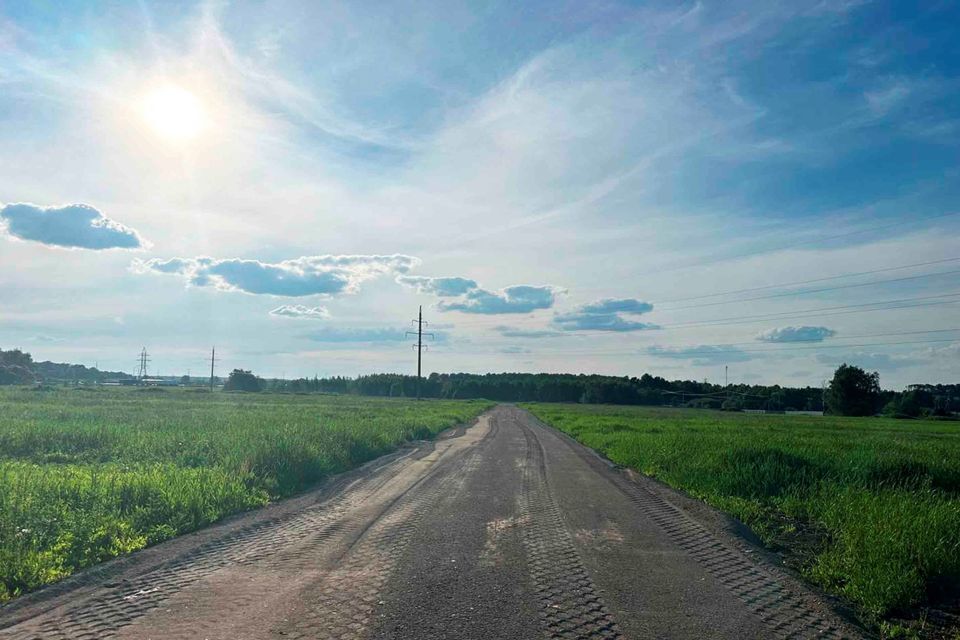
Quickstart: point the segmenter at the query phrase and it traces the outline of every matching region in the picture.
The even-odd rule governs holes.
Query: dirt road
[[[0,638],[238,639],[243,638],[509,638],[856,638],[816,596],[768,563],[749,544],[729,531],[730,523],[720,515],[649,480],[628,478],[582,447],[514,407],[502,406],[484,415],[475,425],[445,433],[437,442],[414,445],[341,478],[322,489],[169,542],[87,572],[0,609]]]

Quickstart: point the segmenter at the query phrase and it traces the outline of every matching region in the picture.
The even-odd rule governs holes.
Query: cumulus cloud
[[[403,275],[396,278],[397,282],[407,287],[414,288],[421,293],[431,294],[440,297],[455,297],[463,295],[470,291],[478,288],[477,282],[471,279],[459,277],[443,277],[409,276]]]
[[[319,256],[307,256],[275,263],[236,258],[219,260],[208,257],[137,260],[132,265],[133,270],[140,273],[151,272],[182,276],[191,286],[209,286],[226,291],[239,291],[251,294],[292,297],[316,295],[333,295],[356,292],[360,283],[384,275],[405,273],[420,262],[417,258],[404,255],[323,255]]]
[[[50,246],[96,250],[115,249],[138,249],[144,247],[146,243],[135,230],[105,216],[94,207],[83,204],[75,204],[58,207],[43,207],[27,203],[13,203],[0,207],[0,224],[10,236],[23,240],[38,242]]]
[[[283,305],[270,311],[270,315],[282,317],[297,318],[322,319],[326,319],[330,317],[329,311],[324,307],[320,306],[312,307],[308,307],[304,305]]]
[[[564,290],[551,285],[536,286],[532,285],[515,285],[496,291],[491,291],[479,288],[470,289],[459,301],[451,302],[440,301],[437,308],[442,311],[460,311],[465,313],[484,314],[502,314],[527,313],[535,310],[551,308],[555,302],[556,296]]]
[[[655,357],[680,360],[689,360],[695,365],[710,365],[734,362],[742,362],[751,360],[751,356],[742,350],[728,345],[694,345],[696,346],[673,347],[652,346],[647,348],[646,353]]]
[[[548,329],[526,329],[513,327],[504,325],[493,327],[497,331],[504,337],[519,338],[545,338],[563,335],[563,333],[559,331]]]
[[[774,343],[807,342],[821,342],[827,338],[837,335],[835,331],[823,326],[802,326],[798,327],[789,326],[770,329],[757,335],[757,340]]]
[[[638,316],[651,311],[654,307],[650,303],[630,298],[622,299],[607,298],[583,305],[571,312],[556,315],[553,320],[554,325],[564,331],[586,331],[591,330],[602,331],[625,332],[659,328],[657,325],[623,317],[626,315]]]

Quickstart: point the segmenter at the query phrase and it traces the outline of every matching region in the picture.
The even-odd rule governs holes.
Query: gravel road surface
[[[371,639],[698,638],[857,638],[860,633],[840,620],[824,600],[778,568],[722,515],[651,480],[624,473],[516,407],[500,405],[472,425],[445,432],[436,442],[418,443],[336,479],[320,489],[98,567],[0,608],[0,639],[259,639],[264,638]]]

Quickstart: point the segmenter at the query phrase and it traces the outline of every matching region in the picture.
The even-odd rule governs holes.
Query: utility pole
[[[726,399],[727,403],[730,403],[731,395],[729,387],[728,374],[728,365],[725,365],[725,383],[724,388],[726,392]]]
[[[210,367],[210,391],[212,392],[214,389],[214,368],[216,360],[215,351],[215,346],[211,350]]]
[[[425,334],[431,338],[435,336],[431,333],[424,334],[423,327],[428,324],[422,317],[422,305],[420,305],[417,319],[410,321],[417,325],[417,332],[408,331],[407,334],[410,335],[415,334],[417,337],[417,342],[413,346],[417,353],[417,400],[421,400],[422,361],[422,351],[426,348],[422,341]]]

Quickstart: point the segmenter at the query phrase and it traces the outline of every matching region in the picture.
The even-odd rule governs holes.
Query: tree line
[[[880,389],[878,374],[866,372],[858,367],[844,365],[839,367],[827,388],[735,384],[726,386],[690,380],[670,380],[646,373],[638,377],[539,373],[451,374],[434,373],[422,380],[419,394],[425,398],[452,399],[482,398],[505,402],[554,402],[662,406],[679,406],[733,410],[798,411],[823,411],[840,415],[873,415],[879,412],[906,417],[918,417],[922,415],[948,415],[960,411],[960,385],[913,385],[901,393]],[[267,390],[300,393],[329,393],[392,397],[417,397],[417,377],[398,374],[373,374],[356,377],[308,378],[262,381],[261,388]]]
[[[645,373],[639,377],[578,374],[518,373],[471,374],[467,373],[433,373],[419,381],[420,397],[443,399],[486,399],[504,402],[548,402],[693,407],[729,410],[802,411],[821,411],[841,415],[873,415],[880,413],[901,417],[950,416],[960,412],[960,385],[915,384],[900,392],[881,389],[878,374],[845,364],[838,368],[827,388],[734,384],[725,386],[692,380],[671,380]],[[348,394],[387,397],[417,397],[418,381],[416,376],[397,374],[371,374],[353,378],[343,376],[302,378],[291,380],[263,379],[248,370],[234,369],[223,386],[226,391]],[[109,379],[130,378],[129,374],[101,371],[81,365],[47,362],[34,362],[30,354],[18,349],[0,350],[0,385],[52,382],[95,383]]]
[[[77,364],[59,363],[48,361],[35,362],[30,353],[15,348],[5,351],[0,348],[0,385],[31,384],[37,382],[99,383],[109,379],[133,378],[128,374],[120,372],[102,371],[96,368]]]

